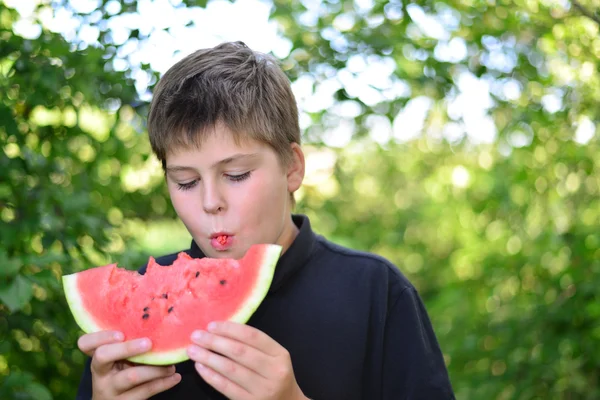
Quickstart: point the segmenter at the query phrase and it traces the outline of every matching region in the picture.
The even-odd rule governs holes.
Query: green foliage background
[[[597,288],[600,283],[600,152],[598,128],[600,117],[600,3],[596,0],[563,2],[526,0],[381,2],[322,1],[316,13],[299,2],[274,0],[271,15],[293,48],[282,64],[292,80],[309,79],[316,91],[331,77],[360,75],[352,65],[357,54],[369,60],[388,60],[394,66],[393,79],[408,88],[403,94],[390,95],[384,86],[370,86],[378,101],[361,97],[351,86],[340,84],[333,106],[305,114],[312,124],[304,131],[308,160],[323,167],[311,173],[299,195],[298,211],[310,215],[319,231],[341,243],[376,252],[390,258],[419,288],[433,321],[459,399],[600,399],[600,300]],[[158,76],[145,65],[134,65],[124,72],[112,63],[125,43],[116,43],[104,21],[137,10],[137,1],[121,1],[118,13],[101,0],[95,12],[77,15],[82,25],[96,25],[100,32],[96,47],[68,40],[44,28],[37,39],[25,39],[12,31],[20,14],[0,1],[0,399],[73,399],[84,359],[75,344],[80,333],[66,308],[59,276],[110,261],[134,268],[148,257],[188,246],[189,237],[174,217],[157,164],[150,151],[144,129],[147,105],[135,88],[133,77],[136,70],[146,71],[152,86]],[[488,83],[492,103],[487,112],[498,132],[494,143],[472,143],[463,131],[470,122],[452,110],[451,101],[460,95],[459,81],[465,72]],[[416,98],[429,100],[430,106],[419,136],[411,140],[373,140],[372,132],[392,122]],[[331,129],[343,123],[353,128],[353,139],[345,146],[329,148],[325,143]],[[438,20],[447,34],[434,37],[419,23],[421,14]],[[442,48],[450,42],[466,44],[464,55],[443,56]],[[39,2],[39,16],[70,4],[61,1]],[[580,127],[593,126],[593,137],[583,145],[574,139]],[[142,42],[148,37],[133,28],[129,41]],[[178,7],[206,7],[205,1],[185,1]],[[449,125],[463,134],[449,138],[442,134]],[[551,96],[559,100],[556,107],[548,106]]]

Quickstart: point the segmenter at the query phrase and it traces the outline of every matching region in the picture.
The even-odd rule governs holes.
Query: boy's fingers
[[[149,339],[143,338],[121,343],[108,344],[98,347],[94,353],[91,366],[94,370],[102,374],[108,373],[112,368],[114,362],[122,360],[147,352],[151,347],[151,343]]]
[[[220,355],[198,346],[191,346],[188,351],[192,360],[195,361],[198,372],[200,372],[199,366],[204,366],[217,373],[250,393],[254,392],[258,388],[265,384],[266,381],[264,377],[242,365],[224,356]]]
[[[227,321],[209,323],[208,331],[217,335],[228,337],[251,346],[268,355],[277,356],[281,353],[281,346],[267,335],[267,334],[249,325]]]
[[[165,391],[173,387],[178,384],[181,380],[181,374],[176,373],[167,377],[160,378],[150,381],[138,386],[127,392],[125,394],[124,398],[134,400],[145,400],[157,394]]]
[[[271,362],[272,358],[254,347],[230,338],[200,331],[196,332],[192,335],[192,342],[203,348],[222,355],[266,378],[265,372],[267,372]],[[195,361],[206,362],[206,360],[195,359],[193,356],[199,353],[198,348],[193,345],[188,348],[188,353]]]
[[[121,332],[113,331],[102,331],[98,332],[82,335],[78,340],[78,348],[84,353],[89,356],[93,356],[95,350],[99,347],[103,345],[118,342],[124,340],[123,334]]]
[[[252,398],[251,394],[246,390],[222,375],[208,367],[200,363],[195,363],[195,367],[197,371],[205,381],[229,399],[245,399]]]
[[[169,377],[175,373],[175,366],[136,366],[134,367],[130,367],[117,373],[114,378],[114,383],[117,393],[125,392],[144,383],[160,378]]]

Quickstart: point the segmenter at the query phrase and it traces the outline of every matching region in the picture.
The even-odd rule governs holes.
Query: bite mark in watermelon
[[[241,259],[191,258],[188,254],[181,252],[171,266],[161,266],[150,256],[145,274],[120,268],[115,264],[92,268],[81,272],[63,276],[64,292],[71,311],[77,323],[84,332],[89,333],[104,330],[117,330],[123,332],[126,341],[147,336],[152,342],[152,351],[129,359],[133,362],[154,365],[168,365],[188,360],[186,349],[190,344],[190,335],[194,330],[205,329],[210,321],[225,320],[246,323],[266,296],[282,249],[280,245],[260,244],[253,245]]]

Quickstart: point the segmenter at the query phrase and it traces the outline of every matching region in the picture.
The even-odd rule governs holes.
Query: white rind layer
[[[84,308],[83,303],[77,283],[77,274],[70,274],[62,277],[65,296],[71,311],[79,327],[86,333],[97,332],[103,329],[91,318],[89,313]]]
[[[228,320],[240,323],[246,323],[260,305],[267,293],[271,285],[275,269],[283,247],[276,245],[268,245],[260,262],[259,273],[256,284],[253,290],[246,299],[244,307],[240,308],[237,313],[231,316]],[[102,330],[83,308],[83,302],[79,294],[76,274],[67,275],[62,277],[66,298],[72,313],[77,323],[83,331],[87,333],[96,332]],[[148,353],[128,358],[128,361],[136,363],[152,365],[169,365],[179,363],[188,360],[187,350],[186,348],[157,353]]]

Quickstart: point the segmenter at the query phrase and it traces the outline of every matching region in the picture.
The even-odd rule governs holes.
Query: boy
[[[175,64],[158,83],[150,109],[148,129],[153,150],[162,163],[172,204],[194,240],[187,252],[193,257],[241,257],[253,243],[278,243],[284,248],[268,295],[247,325],[215,321],[205,332],[196,331],[190,336],[189,361],[169,367],[135,365],[121,360],[151,349],[149,341],[143,338],[124,343],[120,332],[102,332],[81,336],[78,347],[90,356],[77,397],[81,399],[257,399],[314,400],[393,399],[454,399],[453,393],[439,346],[422,303],[414,287],[390,262],[377,256],[342,248],[313,233],[307,216],[293,214],[293,194],[300,186],[304,176],[304,157],[301,148],[296,103],[288,81],[273,59],[250,50],[240,41],[198,51]],[[156,260],[167,266],[175,259],[175,253]]]

